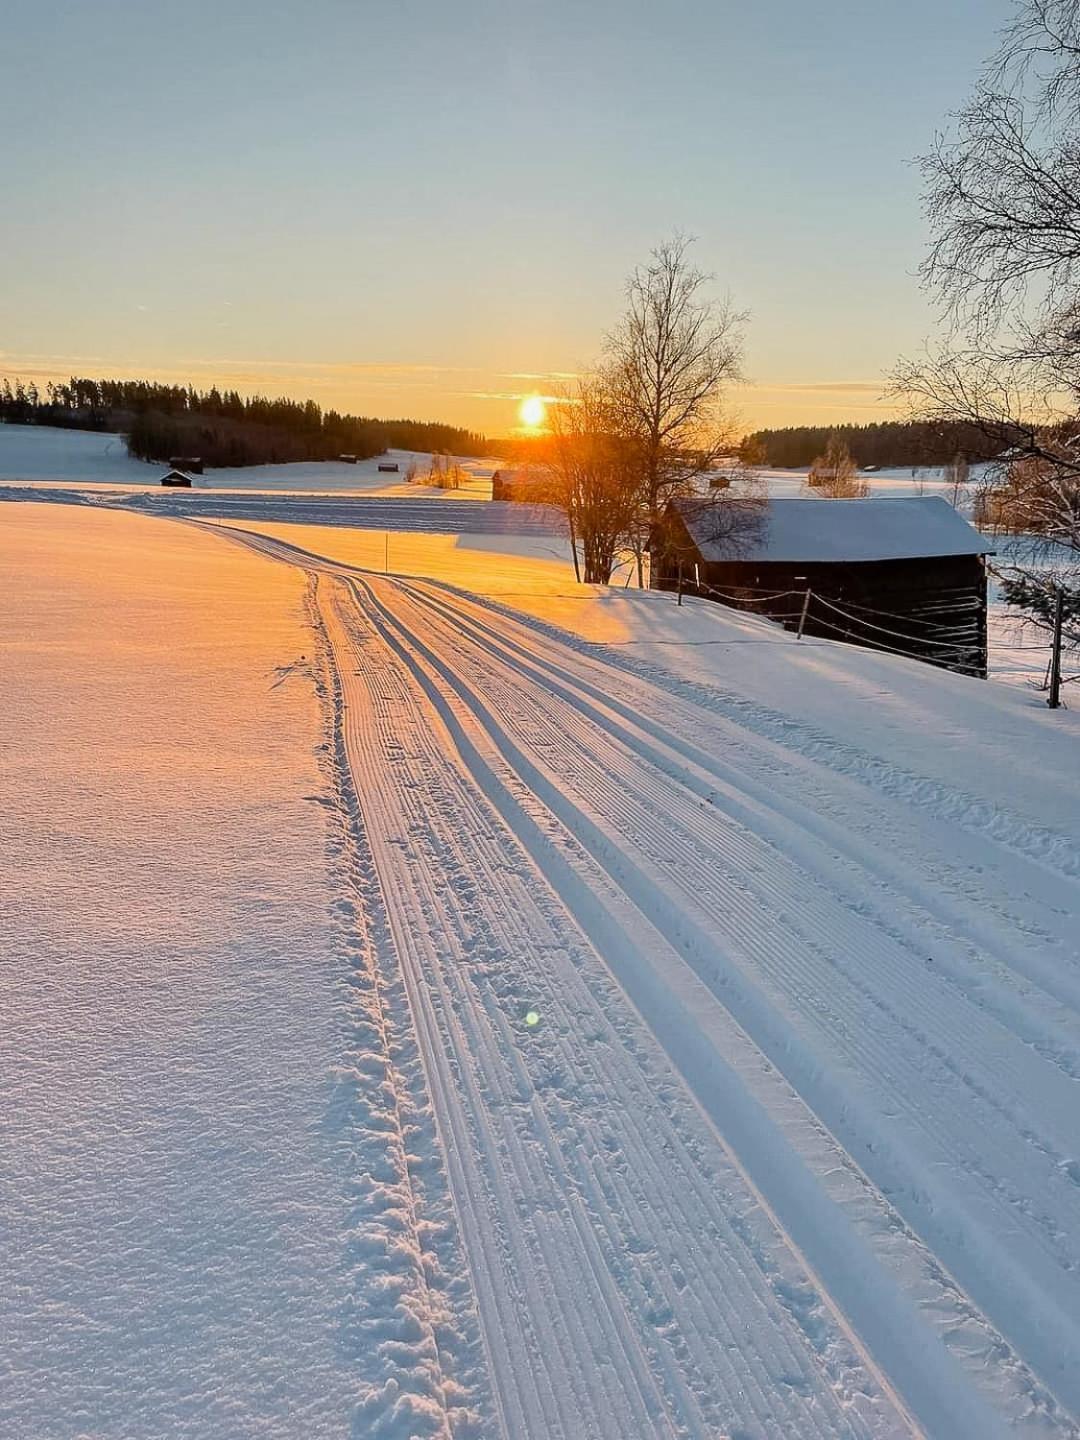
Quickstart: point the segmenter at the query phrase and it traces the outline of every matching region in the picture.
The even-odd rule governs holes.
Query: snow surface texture
[[[364,934],[321,721],[304,576],[187,529],[120,514],[44,506],[6,506],[0,527],[0,1015],[0,1434],[7,1440],[122,1440],[341,1437],[352,1412],[391,1383],[400,1363],[377,1348],[401,1338],[417,1377],[429,1361],[395,1295],[439,1250],[449,1206],[434,1169],[424,1187],[424,1244],[409,1218],[404,1152],[433,1147],[430,1120],[413,1113],[407,1081],[390,1082],[392,1020],[371,1027]],[[463,1366],[479,1335],[474,1322],[452,1329]],[[421,1311],[430,1352],[431,1300]]]
[[[499,541],[400,536],[415,556],[434,544],[449,583],[364,573],[316,549],[383,538],[295,527],[198,529],[80,507],[8,505],[0,517],[11,585],[5,675],[16,680],[5,791],[17,797],[4,877],[17,876],[2,939],[15,957],[4,1060],[5,1273],[16,1277],[0,1301],[0,1434],[317,1434],[539,1437],[1077,1436],[1080,1405],[1080,1000],[1077,722],[1019,693],[827,642],[800,642],[760,620],[664,595],[558,588],[558,558],[521,558],[499,594],[469,593]],[[313,684],[323,693],[324,767],[314,769]],[[298,625],[306,576],[311,629]]]
[[[847,1433],[824,1406],[822,1386],[843,1397],[842,1425],[903,1432],[901,1405],[932,1435],[1073,1434],[1080,1401],[1080,1122],[1074,1096],[1080,1065],[1076,728],[1008,693],[952,676],[831,645],[765,640],[766,674],[740,649],[769,627],[699,607],[709,625],[741,629],[711,651],[709,684],[610,646],[597,649],[445,586],[360,576],[251,536],[237,537],[321,573],[320,610],[340,685],[343,747],[400,964],[407,970],[457,1196],[500,1407],[512,1434],[735,1433],[749,1435]],[[806,1268],[802,1279],[769,1286],[816,1354],[816,1376],[777,1361],[777,1325],[738,1303],[742,1337],[731,1337],[731,1295],[752,1284],[721,1227],[739,1205],[724,1165],[736,1168],[774,1224],[761,1282],[785,1241]],[[689,1091],[715,1129],[695,1136],[683,1175],[663,1121],[690,1124]],[[551,1395],[520,1365],[563,1333],[560,1390]],[[514,1352],[513,1298],[529,1294],[519,1355]],[[622,596],[639,611],[674,608],[670,596]],[[648,1068],[641,1092],[623,1069],[629,1050]],[[705,1219],[689,1210],[704,1166],[708,1180]],[[1011,762],[1037,780],[1030,789],[998,774]],[[803,1376],[780,1407],[779,1373]],[[526,1006],[544,1018],[542,1030],[524,1024]],[[562,1304],[578,1276],[572,1317]],[[595,1383],[614,1366],[606,1397]]]
[[[406,978],[469,1257],[503,1434],[894,1434],[1074,1434],[1080,1354],[1076,1265],[1080,1234],[1076,905],[1080,892],[1075,726],[1029,710],[1023,697],[885,658],[806,643],[702,604],[694,681],[630,648],[675,610],[668,595],[604,596],[589,618],[610,640],[601,649],[444,586],[360,576],[269,539],[237,537],[320,575],[320,612],[336,681],[343,766],[372,855],[388,934]],[[746,1256],[729,1227],[748,1201],[770,1226]],[[995,779],[1009,755],[1041,781],[1032,786]],[[571,613],[566,598],[545,595],[513,605]],[[690,1096],[712,1125],[697,1131]]]

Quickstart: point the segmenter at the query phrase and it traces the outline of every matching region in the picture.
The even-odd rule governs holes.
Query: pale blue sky
[[[912,159],[960,101],[1011,8],[1006,0],[833,1],[551,0],[544,5],[507,0],[248,0],[59,0],[47,5],[8,0],[0,43],[0,117],[6,139],[0,224],[0,370],[173,374],[308,395],[355,410],[457,419],[499,434],[513,424],[514,396],[534,387],[522,374],[572,371],[589,362],[619,310],[624,273],[675,227],[699,235],[698,259],[751,315],[746,366],[759,387],[737,401],[751,423],[872,416],[875,386],[898,354],[918,347],[934,320],[913,276],[926,240]]]

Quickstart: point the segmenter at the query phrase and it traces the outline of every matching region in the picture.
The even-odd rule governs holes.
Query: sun
[[[522,425],[530,429],[536,429],[543,425],[546,415],[546,406],[542,398],[538,395],[531,395],[522,400],[518,412]]]

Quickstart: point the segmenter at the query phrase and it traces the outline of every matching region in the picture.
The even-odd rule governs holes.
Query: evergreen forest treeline
[[[72,378],[66,383],[38,385],[5,378],[0,383],[0,422],[49,425],[127,434],[130,454],[141,459],[167,462],[173,456],[199,455],[207,466],[238,466],[306,460],[327,460],[347,453],[365,459],[391,448],[474,456],[486,453],[488,441],[476,432],[436,422],[361,417],[323,409],[314,401],[241,395],[236,391],[136,380]]]
[[[994,459],[1004,447],[1000,441],[995,442],[973,425],[936,423],[917,421],[890,421],[864,424],[844,424],[829,426],[800,426],[760,430],[747,437],[743,447],[751,449],[773,468],[799,468],[808,466],[824,452],[831,436],[837,436],[846,443],[851,456],[859,467],[916,467],[942,465],[961,455],[972,463]]]
[[[37,384],[9,378],[0,379],[0,422],[47,425],[125,433],[132,456],[162,462],[179,455],[199,455],[207,466],[234,466],[332,459],[345,452],[365,459],[391,448],[472,456],[489,453],[490,442],[478,432],[436,422],[366,417],[322,409],[315,401],[240,395],[237,391],[140,380],[73,378],[64,383]],[[745,452],[760,463],[779,468],[805,468],[823,453],[832,435],[841,437],[859,467],[915,467],[945,464],[962,454],[971,463],[995,458],[1002,448],[974,426],[908,421],[758,429],[743,442]]]

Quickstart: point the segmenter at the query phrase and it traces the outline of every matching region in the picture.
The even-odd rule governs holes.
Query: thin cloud
[[[579,379],[579,372],[569,372],[547,371],[545,372],[498,372],[501,378],[523,380],[553,381],[574,380]]]
[[[838,382],[814,382],[773,384],[758,382],[741,388],[748,390],[764,390],[776,393],[864,393],[879,395],[883,392],[882,382],[856,381],[840,381]]]

